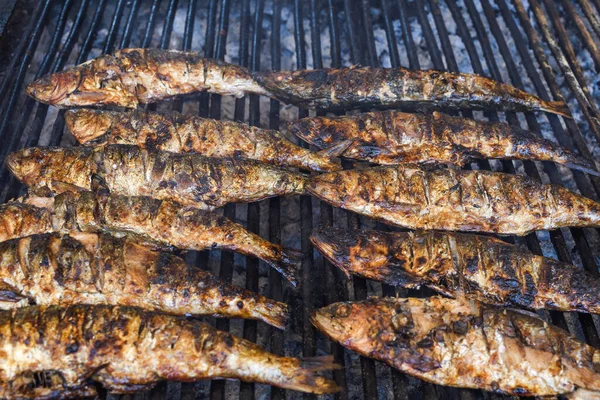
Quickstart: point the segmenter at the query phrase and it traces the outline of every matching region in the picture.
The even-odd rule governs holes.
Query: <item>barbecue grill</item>
[[[35,78],[123,47],[154,47],[193,50],[257,70],[338,67],[352,63],[373,66],[423,68],[480,73],[549,99],[566,98],[575,117],[574,121],[543,113],[462,112],[464,116],[518,124],[590,157],[599,153],[595,140],[600,140],[595,73],[600,67],[600,0],[459,0],[309,0],[85,0],[18,0],[13,9],[11,0],[0,10],[11,15],[1,37],[0,82],[0,157],[26,146],[74,144],[64,125],[64,113],[25,96],[24,86]],[[350,281],[313,251],[308,235],[317,224],[342,226],[352,230],[363,226],[392,229],[305,197],[277,198],[247,205],[228,205],[223,213],[272,241],[301,249],[306,256],[303,263],[303,285],[294,291],[278,274],[255,259],[217,251],[186,254],[187,261],[215,272],[220,278],[292,305],[293,315],[290,327],[282,332],[257,322],[206,318],[218,327],[259,343],[276,353],[307,357],[332,353],[344,369],[333,372],[333,377],[342,388],[339,399],[500,398],[504,396],[477,391],[442,387],[425,383],[343,349],[316,332],[309,320],[311,310],[336,301],[362,299],[372,295],[430,296],[428,290],[406,291],[356,278]],[[207,117],[243,120],[258,126],[278,129],[285,120],[306,116],[310,113],[253,95],[237,100],[204,94],[192,98],[147,106],[151,109],[175,110]],[[538,254],[554,257],[597,274],[600,249],[598,230],[573,228],[532,234],[522,238],[505,238]],[[192,383],[166,382],[136,397],[180,399],[269,398],[300,398],[299,394],[261,385],[221,381]],[[600,179],[547,162],[485,161],[471,164],[472,168],[527,174],[542,181],[560,184],[598,201],[600,194]],[[543,312],[541,316],[593,346],[600,347],[600,319],[586,314]],[[20,196],[25,189],[0,165],[0,202]]]

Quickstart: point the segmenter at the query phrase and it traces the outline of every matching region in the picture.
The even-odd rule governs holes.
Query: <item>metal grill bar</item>
[[[587,22],[596,36],[600,33],[598,13],[600,0],[578,0],[582,15],[573,3],[530,0],[538,35],[524,6],[517,0],[511,0],[516,12],[514,16],[505,0],[495,0],[499,15],[489,0],[440,1],[392,0],[367,1],[301,0],[243,0],[242,4],[225,0],[202,2],[195,0],[150,0],[112,1],[66,0],[57,4],[49,0],[38,5],[24,35],[8,65],[7,74],[0,86],[0,156],[19,147],[37,145],[50,122],[49,144],[60,144],[64,139],[64,115],[23,96],[23,86],[29,76],[61,70],[68,60],[85,61],[94,47],[110,53],[116,46],[127,47],[133,39],[142,47],[152,46],[158,22],[163,31],[155,42],[162,48],[168,48],[175,28],[177,11],[185,7],[185,23],[181,48],[191,49],[198,8],[208,12],[204,44],[204,56],[224,59],[231,14],[240,21],[239,64],[259,70],[263,35],[270,40],[271,69],[280,70],[282,56],[281,25],[283,8],[289,9],[293,20],[297,68],[322,68],[326,57],[321,46],[321,30],[326,24],[331,38],[331,67],[340,67],[346,51],[350,52],[351,63],[376,66],[380,63],[381,44],[386,42],[391,66],[400,66],[404,58],[411,68],[420,68],[419,53],[411,27],[416,21],[420,26],[430,59],[435,68],[457,71],[459,67],[448,29],[454,29],[444,13],[449,10],[474,72],[502,80],[501,70],[507,70],[510,84],[521,88],[530,81],[540,98],[562,99],[561,89],[543,51],[547,45],[560,68],[559,75],[564,78],[593,133],[600,138],[596,118],[600,114],[589,91],[568,34],[574,31],[600,69],[600,54]],[[371,226],[371,222],[304,196],[300,199],[301,247],[306,257],[302,267],[304,284],[299,291],[291,293],[277,272],[268,269],[268,288],[259,288],[259,260],[246,258],[245,287],[291,303],[294,317],[290,329],[283,332],[253,321],[230,325],[233,330],[251,340],[264,340],[275,353],[284,354],[286,339],[301,337],[304,357],[322,352],[321,340],[309,320],[310,310],[332,302],[350,299],[361,299],[373,294],[428,295],[429,291],[406,291],[357,279],[348,282],[339,270],[314,253],[309,240],[313,222],[313,212],[320,211],[320,224],[346,226],[335,214],[346,215],[348,227]],[[382,397],[392,390],[395,398],[502,398],[477,391],[438,387],[407,376],[369,359],[356,357],[336,344],[328,343],[335,360],[362,377],[360,384],[348,380],[345,370],[333,371],[333,377],[344,390],[335,399]],[[562,229],[545,234],[509,239],[540,255],[547,241],[560,261],[572,262],[575,253],[585,270],[598,274],[597,262],[599,229]],[[523,170],[527,175],[562,185],[572,183],[585,197],[600,198],[600,179],[576,171],[566,174],[553,163],[483,161],[472,166],[481,169],[500,168],[508,173]],[[152,393],[134,397],[226,399],[231,396],[249,399],[263,396],[264,389],[258,385],[239,384],[215,381],[193,384],[170,383],[158,385]],[[560,144],[591,156],[585,137],[576,122],[552,115],[524,113],[527,128],[539,134],[546,125]],[[593,345],[600,347],[600,318],[584,314],[549,312],[541,315]],[[268,236],[275,244],[282,241],[281,199],[267,200],[267,208],[258,203],[247,206],[247,227],[256,233],[267,218],[261,210],[268,209]],[[198,98],[199,114],[219,119],[223,105],[220,96],[204,94]],[[0,166],[1,198],[17,196],[22,187]],[[218,266],[220,279],[231,283],[234,274],[234,255],[230,252],[222,252]],[[249,96],[249,124],[260,126],[260,104],[258,96]],[[279,129],[281,105],[275,100],[269,100],[269,129]],[[208,268],[220,253],[202,252],[187,257],[201,267]],[[503,115],[510,124],[520,125],[519,114],[485,112],[486,119],[498,121]],[[234,120],[245,120],[246,98],[235,100]],[[223,212],[231,219],[246,209],[228,205]],[[289,394],[281,389],[269,388],[270,398],[285,399]],[[270,8],[273,12],[271,32],[262,32],[263,21],[268,19]],[[183,111],[184,100],[159,107]],[[229,330],[229,320],[215,319],[218,328]],[[101,28],[106,30],[106,38],[99,44],[96,39]],[[48,21],[56,21],[50,32],[42,34]],[[375,31],[385,29],[385,37],[376,39]],[[81,37],[83,43],[78,54],[72,54]],[[42,55],[40,64],[32,63],[35,53]],[[517,65],[522,65],[528,77],[520,76]],[[305,40],[305,26],[308,22],[310,43]],[[515,49],[508,47],[507,38],[513,38]],[[146,27],[138,34],[137,25],[145,22]],[[140,10],[150,13],[141,22]],[[305,110],[299,110],[299,118],[309,115]],[[429,12],[433,17],[435,32],[429,20]],[[379,7],[381,12],[372,13],[371,7]],[[390,229],[378,224],[376,229]]]

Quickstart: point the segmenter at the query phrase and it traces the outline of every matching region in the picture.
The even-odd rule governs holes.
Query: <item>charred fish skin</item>
[[[11,153],[5,158],[5,164],[11,173],[25,185],[36,188],[47,188],[58,193],[69,190],[76,190],[89,189],[91,185],[91,176],[97,172],[97,162],[101,160],[102,154],[94,149],[83,147],[70,148],[50,147],[31,147]]]
[[[267,262],[286,277],[292,284],[297,285],[301,258],[300,253],[274,244],[247,230],[243,226],[215,213],[165,200],[158,200],[147,197],[130,197],[114,195],[106,195],[89,192],[72,193],[66,192],[55,197],[52,207],[52,225],[55,231],[67,233],[73,231],[93,232],[104,231],[132,234],[146,243],[164,248],[174,247],[189,250],[224,249],[259,258]]]
[[[436,108],[457,109],[488,109],[510,111],[526,111],[539,110],[571,117],[570,111],[563,101],[552,102],[546,101],[511,86],[475,74],[442,72],[433,70],[410,70],[402,68],[377,68],[352,66],[347,68],[267,72],[252,72],[253,78],[275,97],[283,101],[305,108],[315,107],[322,109],[345,109],[365,107],[398,107],[426,109]]]
[[[52,232],[52,222],[49,213],[43,208],[31,206],[20,201],[11,201],[0,205],[0,242],[20,237],[29,236],[34,234]]]
[[[599,374],[600,352],[538,318],[511,311],[460,300],[432,297],[427,299],[413,298],[373,298],[360,302],[346,302],[333,304],[316,311],[312,317],[313,324],[331,339],[360,354],[376,359],[413,376],[440,385],[479,389],[520,396],[548,396],[571,393],[579,388],[600,392]]]
[[[307,185],[307,191],[326,202],[382,221],[392,225],[414,229],[487,232],[505,235],[524,235],[535,230],[552,229],[571,226],[592,227],[600,225],[600,204],[557,185],[546,185],[526,176],[507,174],[480,170],[476,171],[441,169],[431,171],[407,165],[398,165],[327,173],[312,177]]]
[[[125,238],[117,238],[106,234],[98,235],[90,234],[73,237],[66,235],[46,234],[32,236],[0,243],[0,285],[14,293],[12,298],[4,296],[0,299],[0,308],[23,307],[22,298],[29,299],[39,305],[50,305],[97,304],[134,306],[177,315],[194,314],[261,320],[281,329],[285,327],[288,313],[287,305],[221,282],[208,272],[188,265],[180,258],[165,252],[156,252]]]
[[[139,110],[124,112],[84,109],[76,109],[65,112],[65,123],[69,130],[80,143],[89,145],[106,144],[124,144],[135,145],[152,150],[162,150],[176,153],[185,152],[193,152],[210,158],[230,158],[254,160],[282,167],[292,167],[315,171],[333,171],[342,169],[338,158],[350,142],[342,143],[324,152],[314,152],[296,145],[289,141],[279,131],[262,129],[237,122],[223,121],[184,115],[177,113],[156,113]]]
[[[552,161],[586,172],[597,175],[596,167],[592,161],[520,127],[498,122],[477,121],[471,119],[447,115],[436,111],[431,114],[411,114],[395,111],[385,111],[332,117],[319,116],[306,118],[289,123],[288,129],[297,136],[319,148],[327,148],[344,141],[354,140],[352,144],[344,151],[343,156],[352,159],[361,160],[383,165],[391,165],[403,163],[450,163],[463,167],[469,160],[490,158]]]
[[[334,393],[339,390],[334,382],[315,372],[336,368],[329,358],[304,361],[296,358],[279,356],[268,352],[256,344],[221,331],[199,321],[147,311],[132,307],[76,305],[68,307],[28,307],[12,311],[0,312],[0,347],[7,353],[0,369],[0,397],[9,399],[60,396],[64,392],[75,391],[88,386],[89,380],[99,382],[111,393],[126,393],[149,389],[162,380],[196,381],[202,379],[223,378],[268,384],[284,388],[317,394]],[[52,377],[42,384],[35,380],[36,374]],[[12,357],[19,353],[23,357]]]
[[[232,202],[251,202],[282,195],[305,194],[306,175],[248,160],[212,159],[193,154],[178,154],[161,151],[148,151],[132,145],[109,145],[102,148],[78,147],[74,148],[42,147],[25,149],[9,154],[5,161],[8,168],[22,183],[34,187],[46,187],[55,193],[92,189],[92,176],[98,176],[112,193],[130,196],[147,196],[159,199],[169,199],[188,205],[211,210]]]
[[[246,68],[228,64],[218,60],[202,58],[198,53],[173,50],[145,49],[120,49],[112,55],[107,54],[57,73],[45,76],[31,83],[27,88],[27,93],[40,102],[63,108],[108,105],[136,108],[141,104],[145,104],[182,95],[208,91],[208,92],[239,97],[249,93],[266,94],[265,90],[253,80]]]
[[[21,201],[10,202],[0,206],[0,241],[22,238],[33,234],[54,233],[71,234],[75,232],[100,233],[105,232],[121,236],[125,235],[152,248],[171,251],[173,247],[186,250],[225,249],[262,259],[284,275],[293,285],[297,285],[302,256],[300,252],[276,245],[247,230],[243,226],[215,213],[165,200],[158,200],[147,197],[128,197],[87,191],[73,192],[66,191],[51,198],[31,196]]]
[[[104,155],[104,180],[111,191],[130,196],[147,196],[159,199],[171,199],[185,205],[199,205],[209,209],[215,209],[231,202],[253,202],[276,196],[296,194],[304,194],[305,175],[247,160],[217,159],[210,159],[193,154],[178,154],[166,152],[148,152],[136,146],[118,145],[105,146]]]
[[[404,232],[386,232],[362,230],[350,232],[340,228],[329,228],[321,227],[313,232],[310,239],[317,249],[331,262],[347,274],[351,274],[396,286],[409,287],[427,286],[439,292],[455,298],[464,297],[491,305],[532,309],[547,309],[563,311],[575,311],[600,314],[600,279],[574,266],[556,260],[535,255],[518,247],[491,237],[430,231]]]

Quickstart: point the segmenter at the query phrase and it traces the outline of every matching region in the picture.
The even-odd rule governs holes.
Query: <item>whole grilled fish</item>
[[[265,90],[253,80],[246,68],[228,64],[218,60],[202,58],[198,53],[156,49],[120,49],[112,55],[107,54],[57,73],[45,76],[31,83],[27,88],[27,93],[39,101],[59,107],[66,107],[112,105],[135,108],[139,105],[183,95],[207,91],[213,93],[241,97],[247,93],[266,94]]]
[[[76,397],[95,395],[94,382],[100,383],[111,393],[127,393],[150,389],[160,380],[194,381],[204,379],[238,379],[248,382],[257,382],[300,391],[321,394],[339,391],[334,382],[315,373],[337,367],[328,357],[305,359],[278,356],[249,341],[216,329],[202,322],[130,307],[77,305],[68,307],[52,307],[35,306],[0,313],[0,348],[3,354],[3,361],[0,365],[0,397],[9,399],[24,398]]]
[[[129,145],[109,145],[101,148],[78,147],[72,148],[43,147],[25,149],[9,154],[5,162],[12,173],[23,183],[34,188],[44,187],[56,192],[92,188],[92,175],[99,176],[111,193],[132,196],[147,196],[159,199],[170,199],[181,203],[207,209],[214,209],[231,202],[252,202],[279,195],[304,194],[305,175],[248,160],[218,159],[205,158],[196,154],[178,154],[161,151],[150,151]]]
[[[57,232],[67,234],[74,232],[108,232],[121,235],[125,234],[147,244],[168,250],[171,246],[186,250],[225,249],[260,258],[266,261],[290,280],[293,284],[297,284],[301,254],[272,243],[247,230],[243,226],[215,213],[179,204],[168,200],[158,200],[147,197],[130,197],[89,192],[91,191],[73,192],[68,191],[51,198],[41,198],[31,197],[22,202],[10,202],[0,206],[0,221],[5,221],[0,227],[0,241],[18,238],[34,234]]]
[[[577,340],[566,332],[550,325],[536,317],[464,300],[434,297],[426,299],[414,298],[373,298],[360,302],[336,303],[318,310],[313,315],[312,320],[314,325],[333,340],[358,353],[376,359],[415,377],[440,385],[480,389],[507,394],[525,396],[548,396],[571,393],[579,388],[597,393],[600,389],[600,351]]]
[[[161,150],[173,152],[194,152],[206,157],[223,158],[250,159],[285,167],[294,167],[315,171],[332,171],[341,169],[340,160],[335,160],[351,142],[343,142],[331,148],[318,152],[314,152],[296,145],[285,138],[280,132],[273,130],[266,130],[236,122],[215,120],[173,113],[155,113],[139,110],[124,112],[84,109],[68,110],[65,114],[66,126],[80,143],[97,144],[125,144],[136,145],[153,150]]]
[[[518,247],[488,236],[436,232],[432,231],[408,232],[350,231],[338,228],[319,228],[312,233],[311,241],[324,256],[348,275],[352,274],[397,286],[416,288],[423,285],[452,297],[464,297],[493,305],[534,309],[548,309],[564,311],[577,311],[600,314],[600,279],[574,266],[556,260],[535,255]]]
[[[326,148],[350,141],[353,143],[342,153],[344,157],[385,165],[405,163],[426,163],[430,162],[449,163],[462,166],[473,159],[484,159],[489,158],[552,161],[595,175],[599,175],[593,162],[529,131],[504,123],[477,121],[465,118],[451,116],[437,112],[430,114],[411,114],[394,111],[384,111],[334,117],[311,117],[292,122],[288,126],[295,135],[319,148]]]
[[[269,72],[253,72],[252,77],[272,95],[283,101],[302,107],[312,107],[330,109],[343,109],[365,107],[400,107],[414,109],[446,108],[451,109],[489,109],[509,111],[524,111],[539,110],[571,117],[570,111],[563,101],[546,101],[511,86],[475,74],[442,72],[433,70],[410,70],[403,68],[378,68],[353,66],[339,69],[327,69]]]
[[[312,177],[307,186],[307,191],[329,203],[394,225],[416,229],[489,232],[493,233],[523,235],[535,230],[552,229],[571,226],[586,227],[600,226],[600,204],[557,185],[545,185],[527,176],[506,174],[497,172],[442,169],[431,171],[407,165],[399,165],[328,173]]]
[[[0,308],[6,309],[25,306],[31,302],[41,305],[103,304],[136,306],[141,308],[175,314],[213,315],[225,317],[259,319],[281,329],[285,327],[288,312],[286,304],[271,300],[252,292],[221,282],[208,272],[186,264],[183,259],[166,252],[156,252],[125,238],[117,238],[110,235],[80,234],[73,236],[52,234],[36,235],[0,243]]]

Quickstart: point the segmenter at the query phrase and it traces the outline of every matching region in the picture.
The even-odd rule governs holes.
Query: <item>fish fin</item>
[[[543,101],[540,110],[543,111],[563,116],[572,119],[572,115],[567,105],[564,101]]]
[[[24,300],[29,300],[29,298],[19,293],[18,289],[17,289],[10,285],[4,282],[0,282],[0,302],[7,303],[18,303]]]
[[[355,141],[354,139],[348,139],[340,142],[327,148],[317,151],[317,154],[327,158],[341,157],[343,154]]]
[[[295,287],[297,286],[300,274],[301,263],[304,257],[304,255],[299,250],[287,249],[283,248],[280,255],[277,259],[269,260],[265,260],[279,272]]]
[[[255,307],[254,311],[260,314],[261,320],[265,322],[270,325],[282,330],[286,328],[287,323],[289,320],[289,308],[287,304],[268,299],[266,299],[265,307]]]
[[[95,194],[108,195],[110,191],[109,190],[103,178],[97,174],[93,174],[91,178],[91,191],[95,193]]]
[[[342,367],[334,362],[334,357],[331,355],[325,355],[327,356],[322,356],[308,357],[302,358],[300,365],[302,368],[312,372],[319,372],[342,369]]]
[[[408,289],[419,289],[424,283],[423,281],[407,272],[401,266],[391,263],[390,262],[389,269],[389,273],[381,281],[392,285]]]
[[[295,364],[293,368],[284,370],[288,376],[287,382],[279,386],[290,389],[317,394],[330,394],[339,392],[340,389],[334,381],[318,374],[319,372],[331,370],[340,368],[341,367],[334,363],[333,356],[323,356],[321,357],[313,357],[297,360],[298,364]]]

